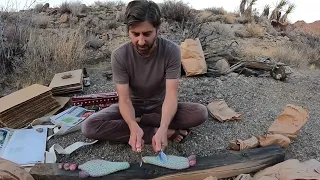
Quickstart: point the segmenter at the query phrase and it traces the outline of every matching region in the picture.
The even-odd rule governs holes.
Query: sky
[[[311,23],[317,20],[320,20],[320,12],[319,14],[320,0],[289,0],[289,2],[296,5],[295,9],[291,15],[289,15],[289,21],[293,23],[299,20],[303,20],[308,23]],[[208,7],[222,7],[229,12],[233,12],[238,9],[241,0],[182,0],[187,3],[192,7],[196,9],[202,9]],[[14,7],[16,9],[24,9],[24,7],[28,7],[28,3],[29,4],[35,0],[0,0],[0,7],[6,7],[6,5],[10,4],[10,7]],[[281,0],[258,0],[256,4],[252,7],[257,9],[260,13],[266,4],[270,5],[272,10],[274,8],[276,3]],[[51,7],[58,7],[61,3],[66,1],[70,2],[75,0],[36,0],[38,4],[39,3],[49,3]],[[98,0],[77,0],[84,4],[90,5]],[[152,0],[158,3],[164,0]],[[122,0],[123,2],[127,3],[131,0]],[[99,0],[102,1],[109,1],[107,0]]]

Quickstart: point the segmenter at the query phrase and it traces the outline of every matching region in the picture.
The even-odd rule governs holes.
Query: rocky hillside
[[[51,8],[49,4],[38,4],[32,9],[16,12],[0,12],[0,22],[2,27],[0,43],[1,53],[0,70],[0,86],[5,87],[19,88],[33,83],[48,84],[55,73],[80,68],[99,65],[103,61],[105,66],[110,65],[110,55],[113,50],[128,39],[124,18],[125,4],[118,2],[97,2],[91,6],[87,5],[76,3],[63,3],[59,8]],[[320,52],[319,48],[320,41],[318,37],[297,30],[277,30],[272,26],[268,17],[247,10],[245,15],[225,11],[223,8],[209,8],[200,11],[191,9],[188,5],[181,2],[169,1],[160,5],[163,16],[160,36],[167,38],[179,44],[189,38],[199,38],[209,67],[215,66],[216,62],[221,59],[228,59],[236,57],[248,60],[263,58],[271,58],[299,69],[320,66]]]
[[[296,30],[302,32],[306,32],[306,33],[315,35],[320,36],[320,20],[319,20],[317,21],[316,21],[312,23],[307,23],[303,21],[298,21],[295,23],[293,25]]]

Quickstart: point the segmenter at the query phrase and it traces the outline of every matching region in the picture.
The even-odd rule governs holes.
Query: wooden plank
[[[83,178],[86,179],[112,179],[116,180],[129,179],[154,179],[159,180],[166,179],[173,180],[178,179],[203,180],[205,177],[212,176],[220,178],[227,178],[239,175],[239,174],[256,172],[284,161],[285,153],[281,147],[277,146],[270,146],[253,149],[240,151],[233,151],[221,150],[220,152],[208,157],[197,157],[197,166],[182,170],[172,170],[152,165],[146,164],[139,168],[139,163],[131,163],[129,169],[111,174],[110,175],[98,178]],[[73,180],[78,179],[78,171],[63,171],[57,168],[57,164],[38,164],[31,169],[30,174],[37,180]]]

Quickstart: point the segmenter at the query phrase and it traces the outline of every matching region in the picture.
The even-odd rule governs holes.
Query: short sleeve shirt
[[[111,62],[113,74],[113,82],[121,84],[129,84],[131,94],[133,103],[141,103],[145,102],[153,104],[163,102],[165,95],[165,85],[166,79],[175,79],[180,77],[181,73],[181,56],[180,47],[172,41],[165,39],[161,37],[157,37],[157,45],[155,51],[148,57],[143,57],[136,51],[132,43],[128,42],[123,44],[112,52],[111,58]]]

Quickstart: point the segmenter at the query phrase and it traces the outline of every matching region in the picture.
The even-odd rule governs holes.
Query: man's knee
[[[93,124],[94,120],[93,117],[88,117],[87,119],[82,122],[81,127],[81,131],[83,135],[87,138],[91,139],[95,139],[96,138],[95,135],[96,134],[95,131],[96,131]]]
[[[195,104],[194,111],[195,109],[195,114],[194,112],[195,117],[194,117],[197,124],[198,125],[199,125],[205,122],[208,118],[208,112],[207,107],[201,104]]]

